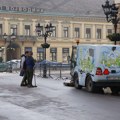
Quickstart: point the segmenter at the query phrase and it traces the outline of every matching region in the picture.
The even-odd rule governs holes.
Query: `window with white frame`
[[[56,37],[56,27],[54,25],[54,29],[51,35],[52,37]]]
[[[112,29],[107,29],[107,35],[112,34]]]
[[[63,33],[64,31],[64,37],[67,38],[68,36],[68,27],[64,27]]]
[[[25,51],[32,51],[32,47],[25,47]]]
[[[65,63],[68,63],[69,49],[69,48],[63,48],[62,51],[62,56],[63,60],[61,60]]]
[[[43,28],[43,27],[42,25],[40,31],[41,29],[41,35],[44,33]]]
[[[99,28],[97,28],[96,33],[96,39],[101,39],[102,37],[102,30]]]
[[[57,48],[50,48],[50,60],[53,61],[57,61]]]
[[[44,48],[38,47],[37,50],[37,61],[41,61],[44,60]]]
[[[12,34],[17,35],[17,25],[13,24],[10,26],[10,33]]]
[[[86,28],[85,31],[85,38],[87,39],[91,39],[91,28]]]
[[[30,36],[30,25],[25,25],[25,34],[26,36]]]
[[[74,37],[76,38],[80,38],[80,28],[76,27],[74,30]]]

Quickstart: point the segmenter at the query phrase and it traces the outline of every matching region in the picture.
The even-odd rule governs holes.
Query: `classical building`
[[[67,1],[61,0],[61,2],[54,3],[54,0],[49,1],[40,0],[36,0],[32,1],[32,0],[28,3],[22,0],[12,0],[8,2],[7,0],[4,0],[4,3],[0,2],[0,47],[4,46],[4,50],[2,51],[1,56],[3,57],[4,61],[7,61],[11,59],[20,59],[21,54],[22,54],[27,50],[33,51],[34,55],[33,55],[36,60],[40,61],[44,59],[44,50],[41,46],[41,44],[45,42],[43,37],[37,37],[37,35],[35,31],[36,27],[36,26],[39,22],[43,27],[47,24],[51,22],[54,27],[55,25],[55,30],[52,35],[52,36],[47,38],[47,42],[51,45],[50,46],[47,50],[46,57],[47,60],[62,62],[68,62],[68,56],[70,56],[73,44],[74,45],[76,45],[76,40],[79,40],[79,44],[114,44],[106,38],[107,35],[112,33],[113,32],[113,27],[112,23],[108,23],[105,18],[101,5],[105,3],[105,1],[93,0],[80,0],[75,0]],[[16,37],[17,38],[13,39],[11,38],[11,34],[15,33]],[[3,38],[5,32],[8,36],[8,39]]]

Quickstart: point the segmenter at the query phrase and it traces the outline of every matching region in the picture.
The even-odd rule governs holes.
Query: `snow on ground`
[[[24,91],[29,93],[31,92],[31,88],[24,88],[20,87],[20,84],[22,77],[19,76],[19,73],[0,73],[0,120],[55,120],[49,116],[42,114],[36,111],[33,111],[33,110],[23,106],[21,105],[23,104],[18,102],[22,102],[22,100],[24,105],[25,99],[27,100],[25,101],[31,101],[36,98],[32,98],[34,97],[29,95],[31,94],[29,94],[25,96],[24,95],[23,97]],[[33,87],[32,89],[32,93],[33,91],[35,92]],[[18,103],[15,103],[17,101]],[[38,87],[38,89],[37,92],[39,89]],[[21,93],[22,91],[23,93]]]

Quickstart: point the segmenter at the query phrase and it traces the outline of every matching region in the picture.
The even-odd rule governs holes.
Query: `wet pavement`
[[[49,78],[44,79],[44,78],[39,77],[35,77],[36,79],[36,83],[38,87],[34,88],[20,87],[20,84],[22,77],[19,76],[19,73],[0,73],[0,120],[94,120],[92,119],[99,120],[119,120],[120,116],[119,112],[120,110],[120,95],[116,96],[114,96],[110,94],[96,94],[88,93],[85,89],[81,90],[77,90],[73,87],[67,87],[63,85],[63,81],[62,79],[56,80],[56,78],[53,79]],[[33,79],[33,86],[35,83],[35,79]]]

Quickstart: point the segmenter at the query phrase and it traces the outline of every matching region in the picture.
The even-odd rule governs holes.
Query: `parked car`
[[[0,65],[0,72],[7,72],[8,68],[8,66],[5,62],[1,62]]]
[[[12,65],[12,69],[19,69],[20,68],[20,64],[21,60],[19,59],[14,59],[12,60],[6,62],[6,63],[10,68],[10,65]]]

